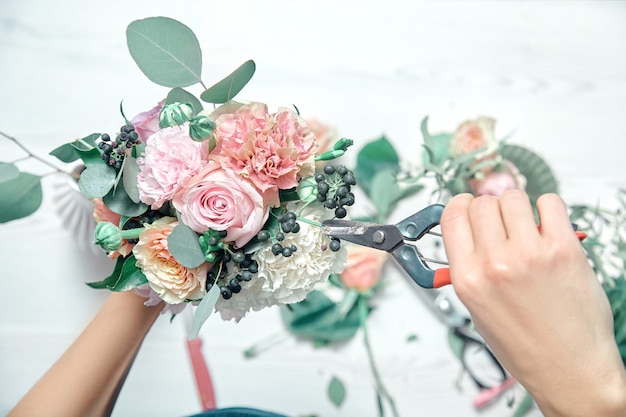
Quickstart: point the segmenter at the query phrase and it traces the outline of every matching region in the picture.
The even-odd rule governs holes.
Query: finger
[[[473,235],[470,222],[468,209],[474,197],[469,194],[460,194],[453,197],[447,204],[441,217],[440,222],[444,246],[450,265],[463,265],[468,257],[472,255],[474,244]]]
[[[500,196],[500,205],[501,213],[506,232],[509,239],[518,240],[529,242],[533,239],[539,237],[539,233],[537,229],[532,207],[528,195],[524,192],[520,190],[508,190]]]
[[[492,196],[482,196],[473,200],[469,208],[469,216],[475,243],[475,250],[488,249],[504,244],[507,238],[506,231],[501,214],[500,206],[497,198]]]
[[[557,194],[546,194],[539,197],[537,201],[537,207],[539,214],[542,236],[557,237],[555,238],[561,237],[566,234],[571,236],[573,240],[575,235],[572,231],[572,226],[568,214],[567,207],[562,199]]]

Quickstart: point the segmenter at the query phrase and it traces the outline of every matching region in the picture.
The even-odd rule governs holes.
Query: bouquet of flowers
[[[347,253],[338,240],[329,238],[322,233],[321,221],[327,218],[347,216],[346,208],[354,204],[355,175],[344,166],[325,162],[316,173],[316,161],[328,161],[341,156],[353,142],[342,138],[321,153],[316,135],[296,109],[280,108],[272,113],[264,103],[232,101],[255,73],[255,62],[248,61],[222,80],[207,89],[200,78],[202,57],[197,38],[188,27],[170,18],[156,17],[131,22],[127,30],[128,47],[133,58],[144,74],[155,83],[170,88],[166,98],[150,110],[127,120],[121,105],[122,125],[115,134],[94,133],[56,148],[50,153],[66,164],[81,160],[84,168],[78,177],[78,187],[83,194],[94,202],[95,240],[116,263],[112,274],[101,281],[89,283],[91,287],[119,291],[135,290],[147,298],[146,306],[163,302],[174,315],[190,303],[199,304],[194,319],[195,334],[214,308],[225,319],[239,320],[249,311],[303,300],[316,284],[343,270]],[[35,212],[41,201],[41,186],[37,176],[20,172],[13,163],[2,163],[3,175],[0,187],[5,222]],[[23,186],[25,175],[34,184],[31,195],[12,195],[11,190]],[[183,87],[201,83],[200,100]],[[211,104],[212,108],[204,109],[200,101]]]

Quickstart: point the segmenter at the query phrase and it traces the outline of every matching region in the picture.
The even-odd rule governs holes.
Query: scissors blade
[[[334,219],[322,221],[322,230],[326,235],[357,244],[389,252],[399,244],[403,242],[403,237],[396,226],[386,225],[379,225],[375,223],[361,222]]]

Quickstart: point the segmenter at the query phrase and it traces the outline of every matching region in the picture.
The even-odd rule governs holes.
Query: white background
[[[418,122],[428,114],[432,131],[452,131],[461,121],[485,114],[496,118],[498,137],[515,132],[511,142],[529,146],[549,160],[561,182],[561,191],[568,203],[612,203],[616,186],[626,187],[624,160],[626,139],[626,2],[617,1],[251,1],[151,1],[4,0],[0,1],[0,130],[17,138],[40,155],[65,142],[95,131],[115,132],[121,122],[117,109],[122,98],[128,116],[150,108],[166,94],[166,89],[150,83],[136,67],[125,46],[125,26],[134,19],[162,15],[183,21],[198,35],[204,54],[203,81],[211,85],[249,58],[257,62],[257,73],[240,97],[283,106],[297,105],[303,115],[333,124],[342,135],[354,138],[357,147],[386,133],[406,161],[418,161],[421,139]],[[68,192],[60,178],[45,177],[43,208],[31,217],[0,226],[0,414],[6,413],[78,335],[107,296],[82,284],[107,276],[113,265],[93,252],[72,231],[60,213],[59,193]],[[360,338],[337,348],[313,350],[308,343],[286,336],[276,309],[250,315],[237,325],[214,317],[203,327],[204,351],[213,375],[219,406],[249,405],[296,416],[302,415],[375,417],[374,389]],[[478,413],[470,405],[475,389],[467,378],[460,379],[461,392],[454,386],[460,367],[447,346],[445,328],[430,314],[408,281],[390,268],[390,285],[374,302],[378,306],[370,321],[373,350],[402,416],[509,416],[505,399]],[[200,410],[185,350],[183,321],[160,318],[150,333],[131,371],[114,416],[180,416]],[[328,400],[324,389],[334,374],[345,382],[349,394],[343,407],[337,410]],[[272,334],[284,340],[254,360],[245,360],[241,351]],[[1,161],[9,161],[22,155],[12,144],[0,138]],[[411,213],[425,204],[425,198],[402,206],[394,216]],[[42,165],[27,163],[21,169],[42,173],[48,171]],[[405,341],[412,334],[419,336],[416,342]]]

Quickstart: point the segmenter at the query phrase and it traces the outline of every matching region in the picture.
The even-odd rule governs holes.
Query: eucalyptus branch
[[[367,299],[361,296],[358,301],[360,324],[363,334],[363,339],[366,349],[370,366],[376,385],[376,389],[380,396],[388,402],[394,417],[398,417],[399,415],[393,398],[389,393],[383,383],[379,372],[375,362],[369,339],[366,322],[368,310]],[[380,416],[382,417],[382,411]]]
[[[29,156],[19,159],[14,162],[16,162],[30,158],[33,158],[55,170],[55,172],[64,174],[71,175],[71,174],[59,168],[42,158],[34,154],[22,144],[15,138],[6,134],[0,130],[0,135],[13,142]]]

